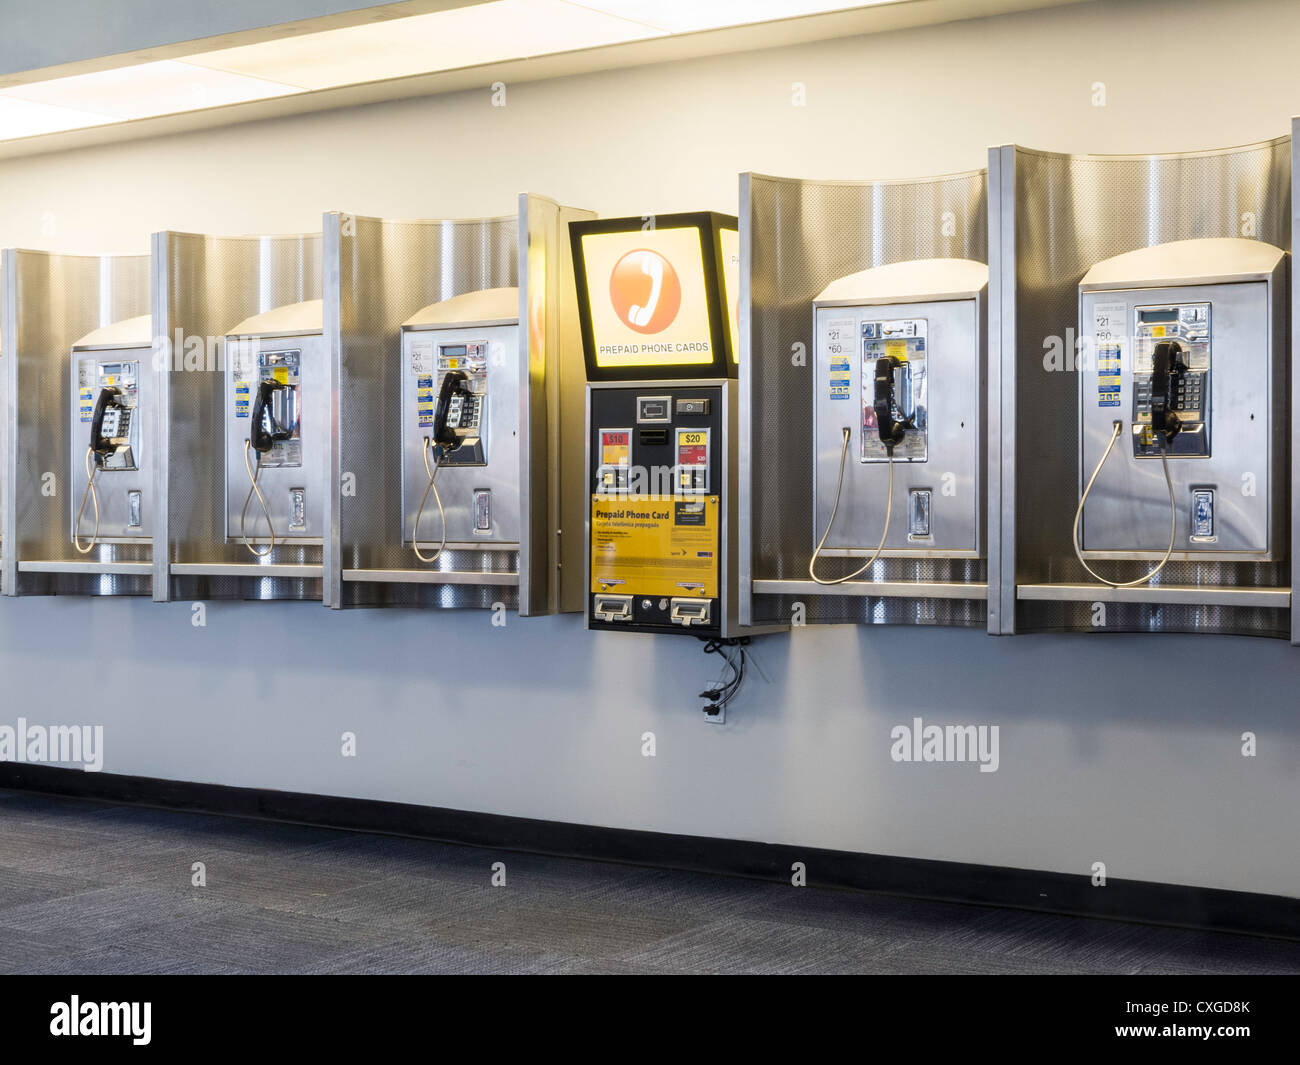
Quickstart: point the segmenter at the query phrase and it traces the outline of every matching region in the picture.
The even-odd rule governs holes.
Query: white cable
[[[887,496],[887,504],[884,528],[879,544],[869,559],[857,570],[839,578],[825,579],[818,576],[815,572],[815,565],[833,525],[841,498],[846,459],[851,433],[847,426],[843,431],[843,439],[836,496],[828,524],[810,559],[809,568],[809,576],[814,582],[824,585],[832,585],[844,583],[862,574],[878,560],[883,550],[890,527],[892,515],[892,498],[894,482],[894,460],[892,447],[888,452],[888,464],[889,472]]]
[[[252,441],[246,438],[244,452],[244,463],[247,475],[250,481],[250,488],[241,511],[240,522],[241,539],[245,547],[255,556],[259,558],[267,557],[274,549],[276,542],[273,525],[266,500],[258,484],[261,465],[261,456],[259,452],[256,473],[250,465],[249,456]],[[258,550],[256,546],[249,541],[246,530],[246,514],[254,492],[256,494],[264,515],[269,534],[269,543],[264,550]]]
[[[1121,421],[1116,420],[1111,438],[1100,461],[1095,468],[1084,489],[1077,508],[1073,526],[1073,543],[1076,556],[1087,572],[1100,582],[1114,588],[1134,587],[1148,582],[1162,570],[1171,558],[1176,538],[1177,511],[1172,481],[1167,461],[1165,438],[1161,434],[1161,462],[1168,490],[1170,510],[1170,533],[1168,547],[1158,565],[1141,577],[1125,582],[1112,581],[1102,576],[1090,567],[1084,558],[1079,539],[1081,518],[1087,498],[1098,476],[1121,433],[1123,426]]]
[[[94,449],[88,446],[85,459],[87,478],[87,482],[74,525],[74,547],[82,555],[88,554],[96,547],[100,523],[100,511],[97,491],[94,483],[99,467],[97,463],[93,463]],[[80,539],[80,526],[88,496],[93,502],[95,520],[94,531],[87,545],[83,549]]]
[[[433,563],[438,559],[447,542],[447,529],[445,513],[435,482],[436,474],[440,466],[436,459],[431,469],[429,461],[430,438],[425,436],[423,456],[428,482],[416,515],[412,536],[412,547],[418,559],[426,563]],[[422,554],[418,544],[418,532],[430,491],[433,493],[439,512],[442,528],[441,541],[437,550],[430,557]]]

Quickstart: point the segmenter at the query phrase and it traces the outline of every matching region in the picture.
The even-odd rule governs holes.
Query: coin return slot
[[[301,530],[306,528],[305,505],[305,488],[290,488],[289,492],[291,508],[291,515],[289,526],[290,530]]]

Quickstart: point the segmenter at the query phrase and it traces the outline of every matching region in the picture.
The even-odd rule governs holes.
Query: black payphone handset
[[[1165,340],[1157,343],[1153,351],[1153,361],[1151,385],[1151,431],[1163,439],[1162,448],[1170,445],[1181,430],[1180,418],[1173,408],[1180,384],[1188,368],[1186,362],[1186,349],[1176,340]]]
[[[818,576],[814,568],[833,526],[841,500],[844,474],[851,435],[850,426],[843,427],[841,455],[835,500],[826,528],[812,554],[809,565],[809,576],[815,582],[824,586],[844,583],[865,573],[881,557],[892,521],[892,502],[894,482],[894,450],[905,438],[907,431],[916,427],[913,416],[903,416],[896,397],[895,376],[898,369],[905,365],[905,361],[894,356],[886,355],[876,359],[874,375],[873,408],[879,437],[885,447],[888,458],[888,482],[884,528],[877,548],[859,568],[843,576],[829,579]]]
[[[268,504],[258,484],[262,456],[270,452],[275,442],[292,439],[296,425],[282,425],[275,415],[274,402],[275,394],[291,389],[289,384],[271,379],[260,380],[251,411],[250,434],[245,444],[244,461],[250,485],[240,516],[241,539],[245,547],[256,557],[266,557],[274,549],[276,541]],[[270,539],[264,550],[259,550],[255,544],[249,541],[246,530],[247,509],[255,493],[263,512]],[[250,462],[250,451],[257,453],[256,469]]]
[[[449,370],[442,378],[436,403],[432,435],[423,437],[423,459],[428,480],[416,514],[412,535],[412,547],[418,559],[426,563],[433,563],[438,559],[446,545],[446,514],[435,483],[436,475],[442,460],[446,455],[459,449],[466,438],[477,432],[476,408],[480,398],[471,391],[469,375],[459,370]],[[426,556],[419,547],[419,528],[428,499],[432,492],[439,512],[442,530],[440,544],[437,550]],[[434,459],[430,463],[430,451]]]
[[[887,355],[879,358],[875,365],[873,409],[875,413],[879,436],[892,461],[893,449],[904,440],[907,430],[915,427],[915,420],[911,415],[900,419],[896,415],[901,413],[896,397],[895,386],[895,371],[906,364],[897,357]]]
[[[115,386],[103,386],[97,398],[90,426],[90,437],[86,455],[86,468],[87,480],[73,530],[74,548],[81,554],[88,554],[97,544],[100,521],[100,508],[95,481],[107,458],[128,442],[130,407],[123,401],[124,395],[121,389]],[[84,548],[80,539],[80,526],[88,499],[92,502],[95,517],[94,530]]]
[[[440,448],[443,455],[458,449],[466,439],[475,436],[478,430],[477,417],[479,398],[471,389],[469,375],[459,369],[446,372],[441,383],[435,411],[433,442]]]
[[[1176,541],[1177,521],[1177,507],[1168,461],[1169,447],[1182,430],[1180,417],[1174,408],[1180,382],[1188,369],[1186,360],[1187,350],[1177,339],[1157,341],[1152,352],[1152,369],[1150,383],[1150,425],[1139,422],[1132,426],[1132,432],[1138,436],[1149,430],[1159,447],[1159,454],[1168,491],[1170,512],[1170,525],[1168,547],[1157,565],[1139,578],[1121,582],[1111,580],[1097,573],[1084,558],[1080,540],[1080,525],[1086,501],[1100,472],[1123,431],[1123,421],[1116,419],[1113,423],[1113,432],[1101,459],[1093,471],[1080,498],[1073,525],[1073,544],[1078,561],[1090,575],[1107,586],[1119,588],[1134,587],[1145,584],[1161,572],[1171,558]]]
[[[282,426],[275,416],[272,400],[275,394],[290,388],[288,384],[273,380],[264,380],[260,382],[251,413],[250,444],[253,450],[261,454],[269,452],[275,442],[292,439],[295,426]]]
[[[130,409],[123,401],[123,391],[115,386],[105,386],[100,390],[93,413],[90,432],[90,449],[95,456],[96,466],[102,466],[105,459],[114,453],[121,444],[125,443],[129,427]]]

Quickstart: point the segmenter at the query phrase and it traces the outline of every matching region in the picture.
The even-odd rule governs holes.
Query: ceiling
[[[331,16],[188,41],[0,77],[0,157],[29,154],[378,101],[742,51],[940,23],[1071,3],[1077,0],[687,0],[410,0]]]

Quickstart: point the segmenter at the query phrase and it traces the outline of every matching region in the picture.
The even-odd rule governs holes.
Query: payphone
[[[324,534],[324,496],[328,479],[331,401],[327,355],[322,329],[322,302],[318,300],[289,305],[259,314],[236,325],[225,337],[226,449],[226,541],[240,543],[256,558],[268,557],[277,544],[320,545]]]
[[[835,585],[863,576],[881,557],[976,558],[983,557],[985,438],[987,264],[961,259],[929,259],[883,265],[833,281],[813,301],[814,367],[813,544],[808,575],[818,584]],[[839,576],[826,576],[823,558],[849,557],[855,568]]]
[[[725,274],[736,219],[711,213],[658,216],[650,228],[641,217],[587,221],[570,225],[587,371],[587,626],[593,629],[687,634],[727,641],[758,631],[738,624],[736,562],[737,398]]]
[[[70,429],[71,541],[79,554],[89,554],[99,543],[149,543],[152,536],[153,459],[149,423],[154,414],[154,389],[151,315],[144,315],[100,328],[77,341],[71,346]]]
[[[1244,238],[1212,238],[1173,242],[1140,249],[1095,264],[1079,286],[1079,335],[1090,339],[1081,347],[1079,371],[1079,501],[1073,524],[1074,549],[1082,565],[1098,582],[1117,587],[1135,587],[1153,579],[1170,561],[1275,561],[1285,557],[1286,254],[1274,246]],[[1114,580],[1093,568],[1098,560],[1133,560],[1154,563],[1133,580]]]
[[[421,563],[433,564],[448,547],[487,550],[518,550],[521,536],[520,449],[521,375],[519,359],[519,291],[511,286],[468,293],[425,307],[402,325],[402,430],[403,470],[401,503],[403,542]]]

